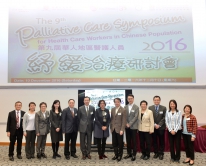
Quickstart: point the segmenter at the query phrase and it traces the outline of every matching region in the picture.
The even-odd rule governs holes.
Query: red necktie
[[[16,129],[18,129],[20,127],[19,122],[19,111],[17,111],[16,120],[17,124],[16,122]]]

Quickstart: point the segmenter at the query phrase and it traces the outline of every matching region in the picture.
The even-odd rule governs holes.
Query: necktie
[[[17,124],[16,122],[16,129],[18,129],[20,127],[19,122],[19,111],[17,111],[16,120]]]
[[[75,109],[71,108],[72,117],[74,117],[74,110]]]
[[[86,106],[86,111],[88,116],[89,109],[88,106]]]
[[[156,116],[158,116],[158,106],[155,106]]]

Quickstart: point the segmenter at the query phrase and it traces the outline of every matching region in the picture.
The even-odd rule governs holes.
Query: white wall
[[[28,109],[28,103],[33,100],[37,105],[36,110],[38,110],[38,106],[40,102],[45,101],[48,105],[48,111],[51,107],[52,103],[55,99],[60,99],[62,108],[67,107],[68,99],[73,98],[76,102],[75,106],[78,107],[78,89],[69,89],[64,89],[0,89],[1,98],[0,101],[1,110],[0,111],[0,134],[1,132],[0,142],[10,142],[6,134],[6,124],[8,112],[14,109],[14,103],[19,100],[22,101],[23,105],[22,110],[27,111]],[[189,104],[192,106],[194,115],[196,116],[199,124],[206,124],[206,120],[205,119],[206,115],[206,111],[204,109],[206,106],[205,98],[206,94],[206,89],[163,89],[141,88],[136,88],[132,90],[135,97],[135,103],[139,106],[140,100],[144,100],[148,101],[148,104],[151,105],[153,104],[152,100],[154,95],[160,95],[162,99],[162,105],[165,105],[168,109],[168,104],[170,99],[174,99],[177,101],[178,109],[181,110],[183,109],[184,105]],[[48,136],[47,142],[51,142],[50,136]],[[111,144],[111,136],[107,142]],[[76,141],[79,142],[79,137]],[[22,141],[25,142],[25,140]]]

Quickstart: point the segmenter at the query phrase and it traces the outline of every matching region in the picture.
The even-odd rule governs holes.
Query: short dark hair
[[[75,102],[75,100],[74,99],[70,99],[69,98],[68,103],[72,100]]]
[[[147,101],[143,100],[140,102],[140,107],[142,103],[146,103],[144,104],[148,105]]]
[[[17,103],[21,103],[22,105],[22,102],[21,101],[17,101],[16,103],[15,101],[15,106]]]
[[[129,96],[134,98],[134,95],[132,94],[128,94],[127,98],[128,96],[129,98]]]
[[[42,105],[46,105],[47,108],[47,104],[45,102],[41,102],[39,105],[40,109]]]
[[[104,101],[104,103],[106,107],[106,103],[105,100],[99,100],[98,105],[99,108],[102,101],[103,103]]]
[[[29,108],[31,104],[35,105],[35,106],[37,105],[33,102],[30,102],[29,104]]]
[[[84,99],[87,98],[90,100],[90,97],[86,96],[85,95]]]
[[[173,102],[175,105],[175,110],[178,111],[177,108],[177,102],[173,99],[169,101],[169,111],[171,111],[170,103]]]
[[[121,99],[120,98],[116,98],[112,101],[116,102],[114,101],[117,100],[121,103]]]
[[[192,107],[189,105],[185,105],[184,107],[184,111],[185,113],[185,109],[187,106],[190,110],[190,115],[192,112]]]
[[[160,96],[157,95],[153,97],[153,101],[155,98],[159,98],[161,100]]]

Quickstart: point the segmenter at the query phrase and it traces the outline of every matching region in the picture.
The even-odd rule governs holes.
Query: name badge
[[[77,114],[74,115],[77,116]]]
[[[190,120],[190,118],[185,119],[188,120]]]
[[[104,115],[106,116],[107,114],[105,111]]]
[[[163,112],[159,112],[159,114],[163,114]]]
[[[118,113],[118,115],[121,115],[121,113]]]
[[[131,112],[134,112],[134,110],[131,110]]]
[[[89,113],[92,115],[93,113],[94,112]]]

